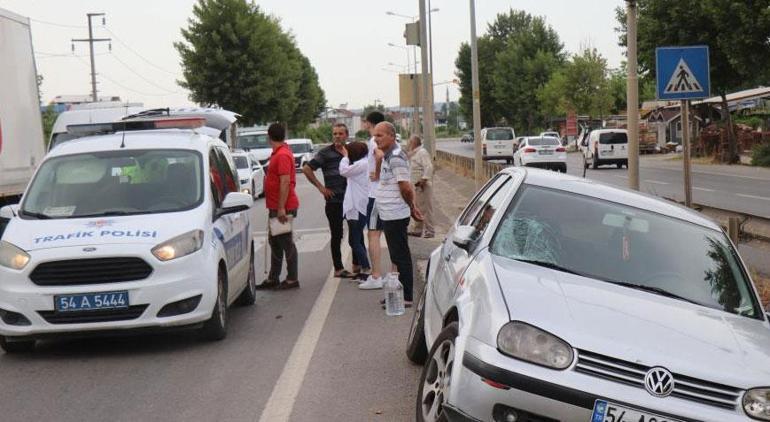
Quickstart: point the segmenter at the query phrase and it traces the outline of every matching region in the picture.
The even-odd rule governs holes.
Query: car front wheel
[[[406,353],[409,360],[416,364],[423,364],[427,356],[427,349],[424,330],[424,307],[427,288],[427,284],[415,309],[407,343]]]
[[[454,362],[455,348],[455,340],[458,334],[458,324],[454,322],[445,327],[436,340],[428,356],[428,360],[423,368],[417,397],[416,420],[420,422],[446,422],[448,418],[444,408],[451,386],[451,380]]]

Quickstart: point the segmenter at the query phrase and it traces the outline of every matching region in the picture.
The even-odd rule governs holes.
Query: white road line
[[[649,183],[661,185],[668,185],[671,183],[659,181],[653,180],[644,180],[644,182]]]
[[[754,195],[744,194],[737,193],[736,195],[742,197],[756,199],[768,201],[770,201],[770,198],[766,197],[758,196]]]
[[[615,176],[615,177],[626,180],[630,179],[629,178],[628,176],[616,175]]]
[[[769,179],[766,177],[749,176],[741,175],[729,174],[705,171],[695,170],[692,174],[702,174],[715,176],[728,177],[740,178],[754,180],[766,181]]]
[[[334,277],[333,267],[308,317],[287,361],[259,419],[260,422],[282,422],[289,421],[296,399],[301,387],[307,370],[327,318],[341,280]],[[348,261],[350,254],[350,248],[344,245],[343,256],[343,262]]]
[[[707,192],[715,192],[715,190],[706,188],[697,187],[693,187],[693,190],[695,190]]]

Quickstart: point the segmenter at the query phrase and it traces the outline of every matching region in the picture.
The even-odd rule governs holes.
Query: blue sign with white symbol
[[[657,98],[661,100],[677,100],[700,99],[710,97],[709,46],[689,46],[687,47],[660,47],[656,49]]]

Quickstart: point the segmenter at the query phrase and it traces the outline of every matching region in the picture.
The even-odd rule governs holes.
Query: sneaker
[[[369,278],[358,286],[359,289],[368,290],[382,289],[384,282],[382,278],[376,278],[370,275]]]

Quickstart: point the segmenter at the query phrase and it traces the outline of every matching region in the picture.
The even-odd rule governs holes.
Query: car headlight
[[[770,388],[759,388],[757,389],[748,390],[744,396],[743,403],[744,410],[749,417],[765,421],[770,421]]]
[[[569,367],[573,361],[574,355],[572,347],[564,341],[553,335],[540,329],[520,321],[513,321],[504,325],[498,334],[497,341],[499,351],[512,357],[551,368],[563,370]]]
[[[156,246],[152,250],[152,254],[161,261],[167,261],[186,256],[195,252],[201,248],[203,243],[203,230],[193,230],[164,242]]]
[[[0,241],[0,265],[16,270],[22,270],[27,265],[30,260],[30,255],[23,250],[8,242],[4,241]]]
[[[251,192],[249,188],[243,188],[241,192],[246,194],[250,194]]]

